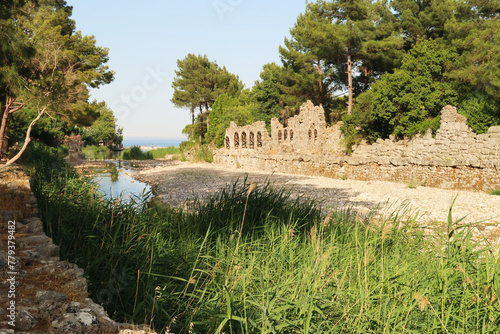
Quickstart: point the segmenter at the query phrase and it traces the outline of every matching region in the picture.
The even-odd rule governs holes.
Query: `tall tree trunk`
[[[351,49],[349,47],[347,55],[347,64],[348,84],[348,107],[347,112],[349,115],[352,114],[353,96],[352,72],[352,70]]]
[[[321,74],[322,74],[320,65],[320,61],[319,59],[317,65],[317,69],[319,76],[319,90],[320,106],[322,106],[323,98],[323,87]]]
[[[0,158],[3,158],[8,148],[9,126],[12,114],[16,111],[21,109],[25,106],[22,104],[16,107],[13,107],[15,101],[15,97],[7,97],[5,105],[2,108],[2,113],[0,127]]]
[[[194,104],[191,108],[192,124],[192,130],[191,139],[194,143],[195,139],[195,111],[195,107]]]
[[[10,97],[7,97],[5,105],[1,107],[2,115],[1,121],[0,124],[0,158],[4,158],[3,157],[7,149],[8,138],[7,137],[7,129],[10,118],[10,114],[9,111],[12,103]]]
[[[45,112],[45,107],[44,109],[38,112],[38,116],[32,121],[28,127],[24,143],[21,149],[13,158],[8,161],[7,162],[5,166],[9,166],[10,165],[19,159],[26,149],[28,145],[31,140],[31,136],[30,138],[32,128],[35,123],[40,119]]]
[[[4,106],[2,113],[2,117],[0,125],[0,160],[4,155],[7,149],[7,145],[8,141],[7,134],[6,135],[7,124],[9,121],[9,114],[5,107]]]
[[[202,139],[203,121],[203,112],[201,102],[199,105],[200,115],[199,135],[199,139],[200,147],[202,144]]]
[[[364,90],[368,90],[370,86],[370,83],[369,76],[374,71],[370,70],[370,72],[366,66],[363,66],[362,69],[364,76]]]
[[[207,131],[208,131],[210,124],[209,117],[209,113],[208,104],[209,103],[205,102],[206,117],[207,123]]]

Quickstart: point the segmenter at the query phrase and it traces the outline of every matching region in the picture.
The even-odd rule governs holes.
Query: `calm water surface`
[[[143,197],[151,191],[150,185],[133,179],[130,175],[131,175],[137,171],[129,167],[130,165],[117,162],[118,161],[107,161],[117,167],[113,174],[111,170],[99,171],[93,179],[95,181],[99,184],[99,189],[104,196],[110,199],[115,199],[121,196],[125,201],[129,201],[133,198],[137,199]],[[114,173],[115,177],[112,176]]]

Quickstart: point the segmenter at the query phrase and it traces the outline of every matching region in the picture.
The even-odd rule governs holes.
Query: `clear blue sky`
[[[76,28],[85,35],[94,35],[98,46],[110,48],[110,60],[107,65],[116,73],[114,82],[92,91],[92,99],[106,102],[118,118],[118,125],[124,127],[124,138],[141,137],[172,138],[183,138],[181,131],[190,121],[189,110],[175,108],[170,101],[173,93],[171,86],[175,73],[177,59],[182,59],[189,53],[205,55],[238,76],[249,89],[259,77],[263,65],[272,62],[280,63],[278,48],[284,41],[299,14],[305,10],[306,0],[163,0],[132,1],[102,0],[67,0],[68,5],[73,6],[73,18],[76,22]]]

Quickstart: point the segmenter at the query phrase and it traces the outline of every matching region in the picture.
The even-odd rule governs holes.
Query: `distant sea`
[[[175,139],[169,138],[165,139],[159,138],[133,138],[127,139],[125,138],[122,143],[124,147],[141,146],[146,146],[151,147],[152,145],[155,147],[167,147],[171,146],[178,147],[181,142],[188,139]]]

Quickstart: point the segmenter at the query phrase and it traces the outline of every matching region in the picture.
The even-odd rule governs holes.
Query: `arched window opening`
[[[309,140],[313,139],[312,138],[312,131],[313,130],[309,129],[308,134]]]
[[[280,129],[278,132],[278,141],[281,142],[282,138],[282,132]]]
[[[284,131],[284,140],[287,140],[288,135],[288,131],[286,128]]]
[[[293,134],[294,136],[293,130],[290,130],[290,141],[294,140],[293,139]]]
[[[242,148],[247,148],[246,132],[242,132],[241,139]]]
[[[239,148],[239,136],[237,132],[235,132],[234,137],[234,148]]]
[[[254,133],[252,132],[250,132],[249,137],[249,147],[250,149],[254,149]]]
[[[318,132],[317,129],[314,129],[314,140],[316,140],[318,136]]]
[[[258,132],[257,135],[257,147],[262,147],[262,136],[261,132]]]
[[[230,149],[230,141],[229,136],[226,136],[225,141],[226,149]]]

